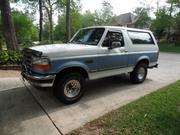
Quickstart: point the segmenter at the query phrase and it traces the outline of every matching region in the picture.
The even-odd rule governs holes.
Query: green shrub
[[[20,61],[21,57],[21,54],[17,52],[13,51],[1,51],[0,54],[0,65],[17,64],[16,63]]]
[[[44,40],[40,42],[39,45],[46,45],[51,44],[50,41],[46,40]]]
[[[19,49],[22,50],[26,48],[31,47],[35,45],[32,41],[28,41],[24,42],[20,44],[19,45]]]

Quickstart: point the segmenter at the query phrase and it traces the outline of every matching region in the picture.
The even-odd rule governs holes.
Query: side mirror
[[[122,45],[120,41],[115,41],[111,42],[109,49],[113,49],[119,47],[123,46]]]

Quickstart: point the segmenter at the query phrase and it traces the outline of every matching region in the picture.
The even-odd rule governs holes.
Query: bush
[[[27,42],[23,42],[23,43],[18,45],[20,50],[20,51],[26,48],[31,47],[35,45],[32,41],[25,41]]]
[[[17,64],[20,60],[21,58],[21,54],[17,52],[13,51],[1,51],[0,54],[0,65]]]

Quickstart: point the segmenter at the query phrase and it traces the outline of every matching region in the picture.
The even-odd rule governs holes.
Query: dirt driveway
[[[97,118],[112,110],[124,105],[145,95],[156,90],[161,87],[165,86],[180,79],[180,54],[161,53],[159,61],[160,65],[158,69],[149,70],[148,78],[143,84],[139,85],[134,85],[130,83],[127,77],[122,76],[114,77],[88,82],[87,86],[87,90],[84,96],[81,101],[75,104],[68,106],[61,104],[57,99],[53,97],[52,90],[45,90],[47,91],[38,90],[32,87],[27,83],[23,84],[19,78],[0,78],[0,131],[1,135],[13,134],[24,135],[49,135],[64,134],[69,132],[88,122]]]

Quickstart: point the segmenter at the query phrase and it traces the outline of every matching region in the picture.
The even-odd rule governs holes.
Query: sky
[[[140,6],[149,7],[150,5],[151,9],[153,6],[155,11],[157,7],[157,1],[159,1],[159,6],[163,6],[165,4],[165,0],[109,0],[109,1],[111,4],[112,5],[114,14],[118,15],[121,14],[129,12],[132,12],[136,7]],[[86,10],[95,11],[93,10],[98,10],[102,8],[102,4],[103,0],[81,0],[82,8],[82,12],[84,12]]]
[[[159,6],[161,6],[165,5],[165,1],[167,0],[108,0],[112,6],[113,8],[113,12],[115,15],[119,15],[124,13],[133,12],[133,10],[137,7],[151,7],[151,12],[150,16],[154,18],[154,12],[156,11],[157,5],[157,1],[159,2]],[[81,2],[82,12],[84,12],[87,10],[93,11],[92,12],[96,10],[100,10],[102,8],[102,4],[103,0],[81,0]],[[11,4],[11,7],[16,8],[19,10],[23,10],[22,5],[15,4]],[[53,19],[54,19],[55,24],[57,23],[57,19],[58,19],[57,15],[54,15]],[[39,16],[37,14],[37,21]],[[39,23],[37,22],[36,22],[34,23]]]

